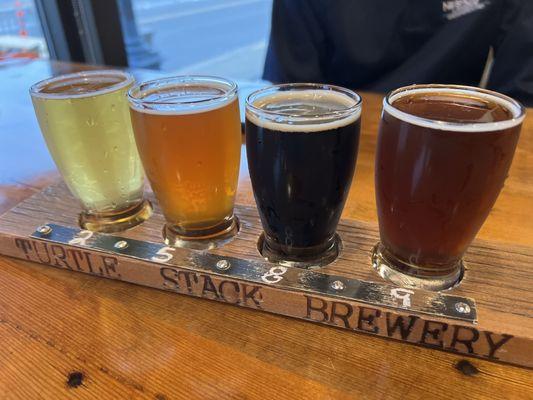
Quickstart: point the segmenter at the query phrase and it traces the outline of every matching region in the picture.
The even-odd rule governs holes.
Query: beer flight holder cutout
[[[379,236],[376,225],[343,219],[337,228],[342,241],[342,250],[336,261],[321,269],[303,269],[277,265],[265,261],[258,252],[257,242],[262,230],[257,211],[254,207],[236,205],[235,212],[240,222],[240,232],[232,241],[219,248],[203,252],[165,247],[161,235],[164,219],[154,201],[154,215],[146,222],[130,230],[114,234],[100,234],[80,229],[77,225],[79,206],[63,183],[52,185],[21,203],[0,217],[0,253],[10,256],[75,272],[124,281],[181,294],[193,296],[337,327],[356,334],[362,332],[441,350],[533,368],[533,249],[521,246],[504,246],[481,240],[475,241],[465,256],[466,272],[460,285],[450,290],[437,293],[397,287],[381,279],[371,268],[370,253]]]

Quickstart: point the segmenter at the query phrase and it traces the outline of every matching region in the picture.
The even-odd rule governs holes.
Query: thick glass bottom
[[[186,232],[182,231],[178,232],[176,228],[171,224],[166,224],[163,229],[164,242],[169,246],[199,250],[207,250],[219,247],[227,243],[232,240],[239,230],[239,223],[237,217],[232,216],[221,223],[209,229]]]
[[[138,225],[146,220],[151,216],[153,211],[152,206],[148,200],[144,200],[139,204],[117,213],[92,213],[82,212],[79,217],[79,225],[84,229],[96,232],[110,233],[123,231]]]
[[[437,291],[449,289],[459,284],[464,274],[464,265],[462,260],[455,265],[451,272],[444,275],[428,275],[427,272],[416,274],[416,265],[407,264],[391,255],[380,242],[373,249],[371,254],[372,266],[381,277],[401,287],[421,289],[433,291]]]
[[[291,247],[290,253],[273,245],[267,242],[264,231],[260,236],[258,242],[258,249],[261,255],[266,259],[271,262],[286,266],[310,269],[322,267],[332,263],[338,257],[342,247],[342,242],[337,233],[330,241],[324,245],[308,248],[299,248]]]

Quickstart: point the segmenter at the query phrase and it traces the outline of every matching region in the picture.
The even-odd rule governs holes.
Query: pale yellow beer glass
[[[38,121],[49,150],[60,172],[73,195],[81,202],[83,210],[80,215],[80,224],[83,228],[95,231],[108,232],[120,231],[136,225],[147,219],[151,213],[151,206],[143,197],[144,175],[133,136],[126,93],[134,82],[133,76],[124,72],[107,70],[75,73],[47,79],[32,86],[30,92]]]

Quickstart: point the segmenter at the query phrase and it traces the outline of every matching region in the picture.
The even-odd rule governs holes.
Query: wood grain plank
[[[376,333],[382,335],[435,347],[438,340],[425,340],[424,329],[440,327],[443,322],[440,348],[449,351],[465,353],[533,367],[533,355],[526,350],[533,346],[533,295],[530,290],[533,280],[528,273],[529,267],[533,262],[533,249],[522,246],[503,246],[484,241],[472,245],[466,258],[468,268],[460,285],[447,293],[476,299],[479,320],[476,326],[467,323],[462,325],[449,319],[420,314],[406,337],[390,334],[384,319],[388,311],[381,307],[381,318],[376,318]],[[50,223],[76,227],[78,211],[76,201],[62,182],[51,186],[21,203],[11,211],[0,217],[0,252],[49,264],[54,264],[48,250],[34,242],[34,248],[27,251],[18,246],[14,238],[25,239],[41,224]],[[378,231],[376,225],[343,219],[339,226],[339,233],[343,241],[343,251],[335,262],[321,269],[322,273],[380,283],[384,283],[371,268],[369,256],[371,248],[378,240]],[[332,312],[333,301],[350,311],[350,320],[341,318],[324,320],[328,324],[361,331],[360,319],[366,305],[355,302],[328,298],[316,293],[312,295],[317,303],[327,305],[326,312],[311,311],[308,300],[306,312],[302,302],[306,300],[298,292],[269,289],[267,285],[260,287],[262,302],[261,308],[267,311],[300,318],[306,317],[319,323]],[[238,205],[236,212],[241,222],[241,230],[232,242],[209,253],[255,262],[264,262],[257,249],[257,240],[262,230],[256,208]],[[168,287],[169,280],[162,279],[162,266],[156,264],[108,253],[119,260],[110,277],[157,288],[187,293],[184,287],[173,289]],[[154,216],[141,225],[122,233],[121,237],[162,244],[161,231],[164,220],[160,213],[156,201],[151,197],[154,207]],[[188,261],[192,254],[201,253],[178,248],[175,252],[176,265],[194,269],[194,265]],[[209,293],[205,294],[200,285],[197,291],[191,291],[192,295],[210,298]],[[497,352],[494,344],[506,337],[510,338]],[[215,286],[219,287],[222,277],[210,274]],[[455,341],[453,337],[463,340],[475,337],[471,345]],[[100,257],[93,250],[93,259]],[[222,298],[217,295],[217,299],[233,303]],[[408,315],[417,315],[412,309]],[[236,303],[248,306],[244,301]],[[257,283],[249,281],[255,288]]]
[[[475,359],[465,360],[463,356],[426,349],[272,315],[229,307],[225,305],[78,274],[0,256],[0,312],[3,318],[32,329],[32,333],[54,341],[57,347],[68,350],[69,358],[46,345],[34,345],[34,340],[14,329],[0,329],[0,399],[62,399],[120,399],[141,398],[161,399],[222,398],[231,386],[231,398],[326,398],[391,399],[406,398],[533,399],[532,371]],[[36,191],[24,189],[48,176],[51,164],[34,117],[31,102],[26,90],[33,83],[50,75],[92,67],[66,63],[36,61],[0,70],[3,91],[0,97],[0,126],[3,148],[0,158],[0,213]],[[533,247],[533,225],[530,221],[533,201],[533,111],[529,108],[510,173],[497,203],[478,235],[478,245],[486,241]],[[375,145],[382,95],[363,93],[362,131],[356,173],[342,218],[376,222],[373,170]],[[161,360],[148,360],[143,348],[136,350],[135,341],[148,341],[163,326],[168,337],[163,349],[175,349],[178,343],[194,345],[203,342],[190,339],[197,336],[220,344],[210,349],[214,354],[197,349],[197,355],[175,353],[171,361],[164,358],[165,352],[161,350]],[[246,162],[243,158],[237,198],[240,204],[254,205]],[[81,369],[86,377],[82,386],[74,389],[66,387],[67,373]],[[194,370],[227,369],[232,372],[209,380],[198,380]],[[65,324],[59,331],[51,314],[64,309]],[[131,384],[151,388],[145,395],[137,390]],[[134,74],[142,80],[146,71],[133,70]],[[34,311],[29,313],[25,304],[31,300]],[[251,365],[243,361],[251,358],[261,362]],[[86,365],[79,362],[78,356],[92,361]],[[144,364],[150,365],[148,374],[142,370]]]

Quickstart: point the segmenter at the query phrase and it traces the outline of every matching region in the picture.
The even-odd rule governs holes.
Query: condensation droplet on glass
[[[167,132],[168,128],[166,124],[162,124],[161,128],[162,132]]]
[[[107,159],[109,155],[108,151],[105,151],[104,154],[104,158]]]
[[[116,151],[114,152],[118,151],[118,146],[114,146],[113,149],[113,151]]]
[[[95,126],[96,124],[96,123],[93,117],[90,118],[86,120],[86,124],[90,127]]]
[[[111,111],[113,111],[113,113],[116,109],[116,108],[115,104],[111,104]]]

